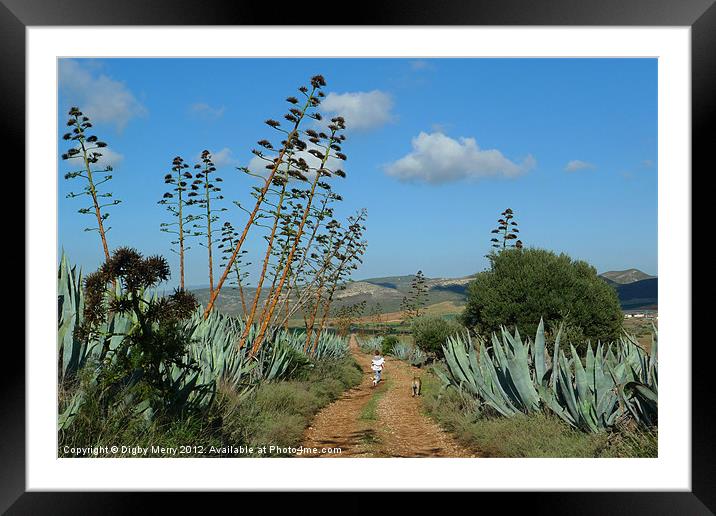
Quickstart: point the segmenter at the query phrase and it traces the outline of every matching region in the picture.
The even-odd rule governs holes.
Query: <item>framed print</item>
[[[613,512],[710,514],[714,509],[714,457],[707,420],[709,345],[692,346],[691,239],[705,235],[707,219],[692,219],[691,180],[713,143],[715,8],[710,1],[605,3],[550,2],[537,8],[515,1],[365,6],[350,21],[334,19],[316,8],[309,19],[283,24],[264,6],[186,2],[118,5],[78,1],[62,3],[3,1],[1,12],[4,107],[6,130],[15,170],[23,161],[26,194],[25,353],[12,348],[4,380],[1,507],[10,514],[91,512],[96,503],[124,513],[144,503],[135,491],[353,491],[409,491],[530,492],[514,498],[532,506],[535,497],[553,512]]]

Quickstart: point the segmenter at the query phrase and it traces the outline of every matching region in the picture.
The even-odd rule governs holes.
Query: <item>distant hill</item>
[[[351,304],[366,300],[368,313],[378,302],[384,313],[399,311],[403,297],[408,294],[414,275],[406,275],[404,276],[397,276],[373,278],[348,283],[345,289],[338,292],[336,296],[339,303]],[[426,278],[427,294],[427,305],[447,302],[451,302],[461,305],[465,303],[467,286],[474,276],[468,276],[459,278]]]
[[[650,278],[625,284],[616,285],[615,287],[623,310],[652,309],[657,309],[658,303],[658,279],[651,276]]]
[[[623,310],[653,309],[657,309],[658,303],[658,278],[647,274],[637,269],[634,268],[621,271],[609,271],[599,274],[601,278],[616,289]]]
[[[633,268],[621,271],[608,271],[600,274],[601,277],[607,280],[611,283],[621,284],[628,284],[643,280],[655,278],[637,269]]]
[[[333,307],[338,307],[366,301],[366,313],[370,313],[379,303],[382,313],[398,312],[403,298],[408,293],[414,275],[375,278],[348,282],[345,288],[335,291]],[[428,288],[427,305],[449,302],[459,305],[464,305],[466,297],[466,288],[472,277],[460,278],[426,278],[426,284]],[[217,301],[217,307],[224,312],[234,314],[241,312],[241,303],[239,289],[232,287],[224,287]],[[207,304],[209,297],[209,288],[191,288],[200,303]],[[247,304],[251,304],[255,292],[255,288],[244,288],[244,293]],[[261,296],[259,302],[263,303],[265,296]]]
[[[343,289],[338,290],[334,297],[334,307],[338,307],[366,301],[365,314],[369,314],[379,303],[382,313],[398,312],[403,298],[409,290],[415,275],[405,275],[373,278],[348,282]],[[616,289],[623,310],[655,309],[658,301],[658,279],[635,269],[629,269],[625,271],[608,271],[599,276]],[[461,307],[465,304],[468,285],[475,275],[457,278],[425,278],[428,289],[427,306],[434,305]],[[235,314],[242,310],[238,288],[225,287],[218,298],[217,307],[223,312]],[[208,288],[192,289],[202,304],[207,304],[209,296]],[[255,288],[244,288],[247,305],[252,302]],[[260,303],[265,301],[262,295]]]

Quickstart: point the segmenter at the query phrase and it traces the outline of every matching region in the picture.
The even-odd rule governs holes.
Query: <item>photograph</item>
[[[169,459],[180,458],[461,458],[658,458],[659,198],[659,59],[652,57],[56,57],[56,144],[57,226],[56,257],[57,327],[56,360],[57,458]]]

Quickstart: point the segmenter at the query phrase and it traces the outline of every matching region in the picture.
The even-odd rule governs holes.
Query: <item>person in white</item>
[[[383,356],[381,356],[380,351],[376,349],[374,352],[374,355],[372,359],[371,368],[374,372],[373,386],[376,386],[381,379],[381,375],[385,365],[385,360]]]

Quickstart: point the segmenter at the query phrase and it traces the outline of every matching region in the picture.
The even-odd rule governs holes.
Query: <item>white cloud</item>
[[[392,163],[385,166],[385,171],[390,175],[404,181],[421,181],[436,184],[467,179],[478,179],[490,177],[499,177],[512,178],[523,174],[535,166],[535,160],[530,154],[519,164],[508,159],[499,150],[493,149],[481,150],[474,138],[465,138],[453,139],[439,132],[428,133],[422,132],[412,140],[412,152]]]
[[[226,167],[235,167],[239,165],[239,160],[233,154],[232,148],[225,147],[216,152],[210,151],[212,160],[216,168],[219,169]],[[194,156],[195,163],[201,163],[201,151]]]
[[[344,117],[348,130],[368,130],[382,126],[392,121],[395,117],[391,112],[393,105],[392,98],[386,93],[376,90],[368,92],[349,92],[340,94],[329,93],[321,103],[321,107],[324,112]]]
[[[190,113],[196,116],[206,119],[215,120],[223,116],[225,110],[225,106],[213,107],[206,103],[199,102],[199,103],[192,104],[189,108]]]
[[[91,149],[90,153],[102,154],[98,158],[97,162],[91,165],[92,171],[103,169],[108,166],[114,168],[116,168],[124,159],[124,155],[112,150],[108,147]],[[64,167],[69,170],[77,170],[84,169],[84,164],[81,158],[75,157],[74,159],[64,160],[63,159]]]
[[[416,71],[432,69],[432,65],[429,61],[423,60],[412,60],[414,61],[410,61],[410,66],[413,71]]]
[[[225,147],[217,152],[212,153],[212,160],[217,169],[230,166],[238,166],[238,159],[234,157],[231,148]]]
[[[95,122],[113,124],[120,132],[132,118],[146,114],[146,109],[134,96],[123,82],[116,81],[103,74],[94,75],[98,68],[91,64],[86,66],[75,60],[62,58],[59,62],[59,85],[69,104],[76,106]]]
[[[578,160],[572,160],[567,163],[564,170],[568,172],[574,172],[579,170],[590,169],[594,169],[597,167],[590,163],[584,161]]]
[[[97,163],[93,166],[96,168],[103,168],[107,166],[114,168],[116,168],[125,157],[121,154],[112,150],[107,147],[104,148],[98,149],[95,152],[103,154],[99,158]]]

